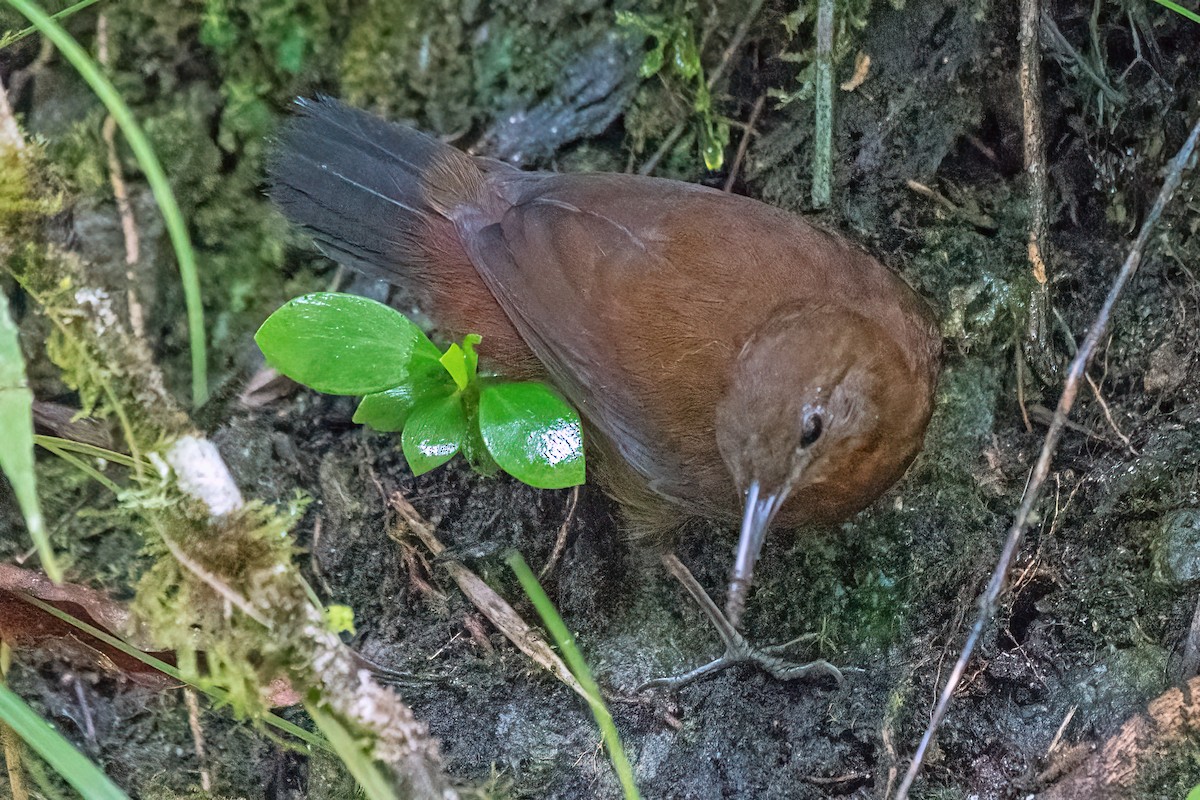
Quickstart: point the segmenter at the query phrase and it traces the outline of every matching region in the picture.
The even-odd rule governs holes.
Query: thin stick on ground
[[[742,163],[746,155],[751,137],[756,133],[755,126],[764,107],[767,96],[762,94],[755,103],[747,120],[746,125],[728,175],[723,187],[723,191],[730,192],[737,178]]]
[[[1008,571],[1021,543],[1031,512],[1038,501],[1049,473],[1050,463],[1065,428],[1082,380],[1109,325],[1114,308],[1130,278],[1135,274],[1150,238],[1164,210],[1182,181],[1182,175],[1200,140],[1200,119],[1198,119],[1180,150],[1169,163],[1161,189],[1086,336],[1070,364],[1062,392],[1039,456],[1005,541],[1004,547],[985,591],[979,601],[979,612],[965,642],[961,653],[932,713],[931,718],[907,772],[896,793],[895,800],[905,800],[964,673],[975,648],[989,620],[995,614]]]
[[[463,592],[485,617],[525,654],[590,703],[592,698],[571,672],[567,665],[550,646],[540,632],[528,625],[506,601],[471,570],[457,561],[447,559],[442,563]],[[397,492],[390,496],[389,503],[403,522],[435,557],[445,552],[445,546],[435,537],[433,525],[420,516],[403,495]]]
[[[117,121],[110,113],[105,119],[102,128],[102,137],[106,146],[109,177],[120,221],[125,247],[126,287],[129,322],[134,335],[140,339],[145,339],[145,315],[136,292],[136,278],[134,270],[140,258],[140,238],[116,146]],[[110,62],[107,29],[107,15],[102,13],[97,18],[98,62],[107,69]]]
[[[1091,376],[1084,374],[1087,380],[1095,398],[1102,409],[1103,414],[1111,429],[1133,456],[1139,455],[1137,451],[1132,445],[1130,437],[1125,434],[1118,426],[1105,399],[1101,393],[1100,388]]]
[[[538,576],[538,580],[545,580],[547,576],[553,572],[564,551],[580,494],[580,488],[576,485],[571,494],[568,509],[564,520],[559,529],[551,555]]]
[[[211,774],[207,766],[207,760],[204,736],[200,721],[200,710],[196,691],[189,687],[184,687],[183,691],[188,715],[188,720],[193,739],[193,746],[200,766],[199,773],[201,789],[205,792],[210,792],[212,784]]]

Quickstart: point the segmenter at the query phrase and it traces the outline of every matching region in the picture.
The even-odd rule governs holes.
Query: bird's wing
[[[515,326],[556,383],[589,420],[609,438],[623,456],[661,495],[675,495],[687,477],[646,407],[646,388],[631,380],[621,361],[653,347],[669,347],[671,343],[646,341],[647,333],[632,305],[638,304],[644,317],[644,292],[677,284],[685,267],[672,258],[672,227],[667,223],[681,197],[717,193],[695,185],[618,175],[523,175],[503,175],[493,183],[503,201],[492,214],[465,209],[454,217],[473,264]],[[666,305],[679,299],[669,290],[657,292]]]

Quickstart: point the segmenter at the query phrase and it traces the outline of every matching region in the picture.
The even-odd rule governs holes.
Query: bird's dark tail
[[[313,100],[297,99],[298,113],[284,126],[269,166],[269,195],[289,219],[305,228],[332,259],[392,282],[412,275],[406,268],[422,257],[421,235],[431,217],[442,215],[459,197],[466,202],[473,186],[483,179],[472,158],[416,130],[388,122],[324,96]]]

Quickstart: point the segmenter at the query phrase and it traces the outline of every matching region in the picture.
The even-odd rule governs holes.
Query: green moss
[[[108,197],[112,192],[106,156],[105,145],[101,137],[101,121],[104,115],[103,110],[97,107],[83,120],[71,124],[64,135],[51,140],[47,147],[47,156],[53,171],[71,186],[73,195],[99,196]]]
[[[783,105],[811,99],[814,91],[815,65],[815,26],[817,3],[813,0],[798,4],[798,8],[783,16],[782,24],[792,44],[791,48],[780,54],[779,60],[796,64],[798,68],[795,84],[785,87],[772,87],[768,93]],[[867,26],[873,0],[851,0],[838,4],[834,19],[834,46],[833,61],[836,66],[857,49],[857,33]],[[898,8],[903,5],[893,0],[893,6]]]
[[[292,539],[285,535],[307,504],[298,498],[281,512],[259,504],[249,504],[246,509],[219,524],[228,531],[213,531],[206,520],[189,528],[177,513],[149,514],[147,520],[159,538],[148,545],[155,561],[138,582],[134,611],[156,632],[162,645],[176,652],[180,669],[189,683],[222,688],[228,693],[228,703],[236,715],[258,717],[268,710],[262,689],[270,677],[286,674],[305,658],[294,650],[295,638],[280,631],[267,632],[261,623],[244,614],[229,614],[227,597],[240,595],[254,608],[269,609],[294,604],[298,598],[275,597],[281,583],[277,578],[282,565],[291,564],[295,553]],[[161,537],[168,537],[190,556],[192,567],[186,567],[168,553]],[[153,488],[133,500],[145,512],[156,505]],[[196,507],[194,519],[205,520],[208,512]],[[216,583],[226,587],[226,593],[211,591]]]
[[[113,495],[74,466],[48,454],[42,454],[37,463],[37,470],[40,500],[52,534],[51,540],[60,562],[73,580],[100,584],[119,596],[128,596],[129,588],[144,564],[140,554],[144,542],[139,534],[137,517],[129,509],[112,505]]]
[[[20,221],[29,217],[46,215],[60,211],[62,204],[61,196],[33,183],[26,167],[31,156],[15,148],[4,148],[0,158],[0,225],[9,230],[20,225]]]
[[[255,2],[232,2],[228,0],[206,0],[199,40],[211,48],[222,61],[223,72],[226,77],[243,78],[252,75],[276,85],[286,84],[290,79],[318,66],[324,57],[332,54],[341,22],[353,15],[349,3],[333,0],[259,0]]]
[[[351,19],[339,65],[341,95],[349,104],[369,107],[388,117],[419,120],[440,132],[465,131],[475,121],[474,84],[474,56],[469,41],[471,34],[467,21],[457,13],[458,2],[413,3],[402,13],[397,13],[396,5],[382,0],[368,0]]]
[[[1188,793],[1200,783],[1200,737],[1193,732],[1147,766],[1130,792],[1130,797],[1144,797],[1183,798],[1192,796]]]
[[[338,71],[342,97],[354,105],[369,107],[390,118],[407,119],[438,132],[460,134],[513,107],[528,103],[553,89],[565,66],[613,22],[604,12],[588,3],[540,3],[500,2],[483,9],[472,4],[448,0],[412,4],[399,14],[395,4],[381,0],[369,0],[351,19]]]
[[[943,332],[960,352],[983,351],[999,355],[1002,350],[1012,345],[1023,330],[1027,313],[1025,304],[1033,287],[1026,264],[1020,257],[1026,250],[1019,232],[1024,230],[1024,204],[995,197],[998,208],[998,233],[987,235],[968,223],[955,219],[940,220],[925,226],[921,246],[908,265],[908,273],[914,277],[918,289],[941,306]]]

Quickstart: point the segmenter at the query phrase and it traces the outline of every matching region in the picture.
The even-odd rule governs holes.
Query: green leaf
[[[653,76],[661,70],[665,61],[665,44],[661,43],[652,50],[647,52],[639,69],[639,75],[644,78],[648,78]]]
[[[66,781],[86,800],[128,800],[127,796],[95,765],[36,713],[17,695],[4,685],[0,683],[0,719],[14,731]]]
[[[385,432],[401,431],[415,407],[423,402],[447,396],[454,392],[455,386],[446,370],[436,361],[426,361],[422,359],[412,365],[412,372],[404,383],[388,390],[363,397],[353,417],[355,423],[367,425],[376,431]]]
[[[421,475],[445,463],[459,451],[467,433],[466,419],[460,395],[455,394],[448,397],[422,402],[412,412],[403,429],[401,440],[402,450],[414,475]]]
[[[474,347],[482,341],[482,336],[475,334],[468,334],[464,339],[461,347],[456,344],[451,344],[445,353],[441,355],[439,360],[446,372],[451,375],[459,391],[466,389],[469,384],[474,381],[477,375],[479,357]]]
[[[345,605],[333,604],[325,607],[325,618],[328,629],[335,633],[347,632],[354,636],[356,632],[353,609]]]
[[[720,169],[724,162],[724,153],[729,141],[729,128],[727,122],[713,122],[710,117],[702,127],[701,131],[702,149],[702,156],[708,169],[714,171]]]
[[[0,443],[0,470],[8,478],[47,576],[57,583],[64,579],[49,542],[38,500],[34,468],[34,437],[32,417],[32,394],[26,384],[24,363],[17,336],[17,330],[9,314],[7,296],[0,291]]]
[[[480,334],[469,334],[464,337],[462,348],[465,355],[465,363],[468,382],[472,382],[476,379],[478,372],[479,357],[475,347],[482,342],[483,338]]]
[[[346,395],[365,395],[383,391],[405,382],[414,360],[439,357],[440,353],[419,328],[398,312],[381,303],[355,295],[321,292],[295,298],[276,311],[263,324],[254,337],[269,364],[288,377],[324,393]]]
[[[700,73],[701,65],[699,54],[690,29],[684,29],[679,35],[673,46],[673,64],[675,71],[685,78],[690,79],[695,77]]]
[[[1200,14],[1189,10],[1171,0],[1153,0],[1158,4],[1175,12],[1196,23],[1200,23]],[[1200,795],[1195,799],[1189,793],[1188,800],[1200,800]]]
[[[458,344],[451,344],[444,354],[440,357],[440,362],[453,379],[459,391],[465,389],[468,384],[468,379],[466,359],[463,349]]]
[[[543,383],[524,382],[499,384],[486,387],[481,393],[479,404],[479,429],[487,449],[502,469],[529,485],[539,488],[563,488],[584,483],[585,476],[582,426],[577,412]]]

